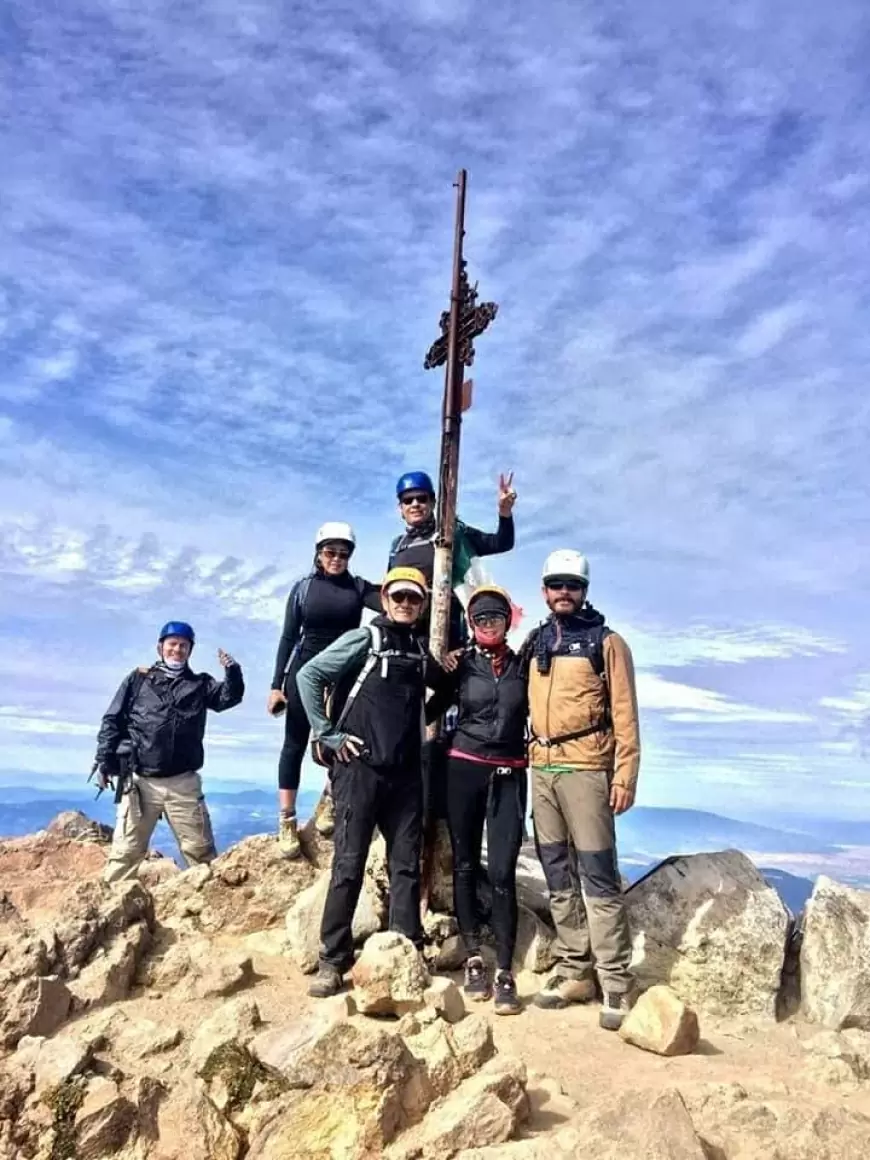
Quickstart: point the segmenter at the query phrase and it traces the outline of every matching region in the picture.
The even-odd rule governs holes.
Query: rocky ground
[[[635,940],[635,965],[646,991],[621,1036],[599,1031],[594,1006],[547,1013],[528,1005],[517,1018],[494,1018],[488,1004],[466,1009],[454,973],[460,950],[449,908],[449,866],[441,865],[424,967],[406,940],[383,932],[387,899],[382,847],[374,848],[355,925],[360,952],[348,994],[319,1004],[307,998],[305,972],[313,969],[331,845],[308,830],[302,861],[282,862],[271,836],[248,838],[208,867],[181,873],[165,858],[147,862],[138,881],[110,892],[97,880],[106,855],[106,831],[78,815],[62,815],[47,832],[0,844],[0,1159],[86,1160],[104,1156],[146,1160],[337,1160],[381,1156],[403,1160],[612,1157],[622,1160],[863,1160],[870,1148],[870,895],[822,879],[798,924],[744,856],[734,851],[672,859],[627,892]],[[521,995],[534,995],[552,958],[546,899],[535,865],[526,863],[518,962]]]

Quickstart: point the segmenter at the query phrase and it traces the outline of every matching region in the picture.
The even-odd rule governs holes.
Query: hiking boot
[[[505,970],[501,970],[496,973],[494,992],[494,1010],[496,1015],[509,1015],[518,1013],[523,1009],[517,993],[516,984],[512,972]]]
[[[281,813],[279,822],[278,841],[280,850],[284,857],[291,860],[299,857],[301,853],[301,846],[298,835],[298,826],[296,816]]]
[[[334,833],[336,820],[334,800],[330,794],[324,794],[321,798],[315,814],[315,828],[322,837],[329,837]]]
[[[622,1024],[625,1017],[632,1008],[636,1000],[636,993],[632,991],[625,993],[605,992],[599,1014],[599,1025],[603,1030],[618,1031]]]
[[[548,978],[543,987],[534,998],[535,1005],[545,1009],[562,1009],[576,1003],[586,1003],[592,1001],[596,996],[595,982],[592,978],[577,979],[566,977],[555,973]]]
[[[335,967],[329,964],[321,963],[318,969],[318,973],[309,986],[308,991],[309,996],[316,998],[327,998],[338,994],[343,990],[344,982],[342,973]]]
[[[466,961],[464,985],[463,990],[466,997],[473,1001],[487,1001],[491,995],[491,990],[487,970],[482,958],[478,956],[472,956]]]

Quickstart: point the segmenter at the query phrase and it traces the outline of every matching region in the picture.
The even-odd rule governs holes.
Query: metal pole
[[[456,183],[457,191],[453,267],[443,407],[437,521],[439,530],[435,550],[430,628],[430,648],[436,658],[442,657],[449,647],[450,610],[451,606],[454,535],[457,503],[459,455],[461,424],[461,398],[464,368],[459,351],[459,335],[464,283],[463,240],[467,172],[461,168]]]

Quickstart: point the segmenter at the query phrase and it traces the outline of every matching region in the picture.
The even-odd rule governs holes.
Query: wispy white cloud
[[[665,679],[653,673],[640,672],[637,676],[637,689],[640,708],[664,713],[671,721],[687,723],[710,721],[738,723],[754,722],[759,723],[804,723],[812,720],[811,715],[766,708],[741,703],[714,691]]]
[[[760,730],[772,755],[796,743],[838,771],[837,730],[863,713],[856,681],[870,644],[866,362],[867,165],[863,44],[868,14],[858,0],[828,10],[755,5],[676,21],[656,3],[619,13],[603,3],[484,9],[462,2],[333,1],[301,12],[258,0],[68,6],[59,14],[11,0],[1,29],[4,175],[0,244],[0,704],[20,706],[20,720],[94,722],[123,671],[150,655],[156,624],[182,611],[201,624],[203,667],[219,642],[243,657],[251,691],[231,730],[250,741],[253,773],[269,778],[279,739],[261,707],[287,586],[310,562],[312,530],[326,517],[350,517],[359,528],[359,570],[378,576],[396,520],[390,489],[400,469],[435,463],[442,376],[421,369],[446,299],[452,225],[451,180],[460,161],[471,170],[467,247],[471,271],[501,313],[478,345],[475,404],[463,423],[463,516],[489,526],[498,469],[514,466],[520,491],[517,550],[493,568],[535,620],[540,562],[551,547],[575,543],[593,558],[593,596],[633,645],[651,742],[718,785],[703,759],[727,746],[755,753]],[[51,736],[31,731],[30,750],[4,745],[4,762],[40,769]],[[767,785],[782,785],[787,773],[767,765]]]

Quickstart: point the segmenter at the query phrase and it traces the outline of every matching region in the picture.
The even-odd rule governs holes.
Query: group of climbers
[[[638,718],[632,659],[627,644],[588,602],[589,565],[576,551],[553,551],[542,569],[542,592],[550,615],[514,652],[508,644],[514,606],[504,590],[486,585],[473,591],[464,610],[453,592],[448,651],[439,663],[429,652],[429,605],[437,533],[434,485],[424,472],[409,472],[396,485],[405,530],[391,545],[386,579],[378,586],[349,571],[357,540],[349,523],[325,523],[316,534],[313,569],[290,592],[268,700],[269,713],[286,718],[279,767],[279,845],[289,859],[300,855],[296,808],[302,762],[310,742],[329,783],[314,821],[320,831],[334,834],[334,856],[321,930],[320,964],[309,993],[319,998],[337,993],[353,960],[352,924],[375,828],[385,838],[390,888],[390,926],[422,948],[421,851],[428,804],[446,818],[453,854],[454,910],[466,949],[465,992],[472,1001],[494,999],[496,1013],[511,1014],[521,1009],[512,972],[518,921],[516,871],[527,819],[529,767],[535,844],[548,887],[556,933],[554,968],[534,1002],[545,1009],[601,998],[600,1026],[617,1029],[634,998],[630,938],[617,864],[614,818],[633,804],[639,761]],[[159,816],[166,815],[188,864],[214,858],[214,843],[199,779],[206,708],[225,709],[241,700],[244,687],[239,665],[220,652],[228,676],[222,684],[187,667],[194,636],[188,625],[169,624],[160,635],[158,664],[127,677],[104,718],[96,758],[103,784],[117,772],[116,743],[129,736],[138,752],[132,794],[121,799],[108,875],[114,881],[134,873]],[[499,479],[498,531],[489,534],[456,521],[454,588],[473,557],[509,552],[514,542],[512,477]],[[484,837],[496,962],[493,975],[485,965],[479,897]],[[449,727],[440,739],[437,807],[425,774],[433,758],[422,728],[449,713]],[[377,614],[361,628],[365,608]]]

